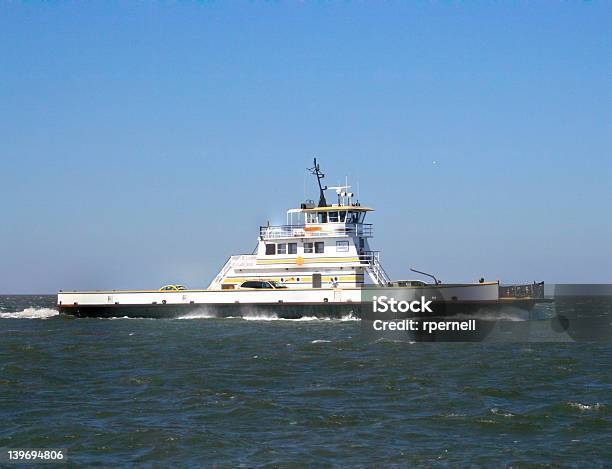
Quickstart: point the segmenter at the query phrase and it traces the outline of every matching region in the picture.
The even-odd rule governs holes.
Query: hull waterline
[[[337,319],[352,317],[359,319],[368,317],[372,310],[371,303],[333,303],[287,304],[276,303],[260,304],[190,304],[100,305],[73,305],[59,306],[60,313],[77,317],[114,318],[118,317],[171,319],[194,315],[223,318],[232,317],[275,317],[283,319],[297,319],[309,317]],[[484,313],[496,314],[511,308],[527,311],[533,308],[541,300],[533,299],[518,299],[513,301],[449,302],[433,302],[431,305],[432,313],[415,313],[408,316],[421,318],[436,317],[448,317],[466,315],[476,315]]]

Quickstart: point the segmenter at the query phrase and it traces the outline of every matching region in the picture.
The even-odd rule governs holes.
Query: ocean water
[[[274,320],[264,317],[219,319],[196,316],[172,320],[116,319],[76,319],[57,314],[52,296],[0,296],[0,448],[66,448],[69,464],[109,467],[282,466],[286,465],[380,467],[463,467],[467,466],[520,467],[558,466],[571,467],[609,467],[612,460],[612,350],[610,343],[415,343],[387,340],[366,341],[360,334],[360,322],[349,317],[342,320]]]

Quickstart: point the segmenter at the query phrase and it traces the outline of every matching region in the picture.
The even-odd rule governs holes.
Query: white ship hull
[[[58,307],[62,313],[83,317],[179,317],[196,312],[200,312],[219,317],[255,315],[259,313],[272,314],[282,318],[297,318],[305,316],[330,317],[341,317],[349,314],[360,317],[372,310],[372,297],[384,295],[390,298],[424,298],[432,301],[433,316],[440,316],[476,312],[481,308],[500,305],[504,302],[498,298],[498,283],[488,283],[417,287],[354,288],[346,289],[335,288],[305,289],[235,290],[191,290],[174,292],[140,291],[59,292],[58,297]]]

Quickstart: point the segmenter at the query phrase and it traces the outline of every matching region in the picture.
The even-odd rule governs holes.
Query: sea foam
[[[57,310],[49,308],[38,308],[30,307],[18,312],[8,312],[0,313],[0,318],[7,319],[46,319],[60,314]]]

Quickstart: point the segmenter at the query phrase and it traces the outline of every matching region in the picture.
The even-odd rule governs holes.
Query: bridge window
[[[317,223],[318,219],[317,213],[313,212],[309,212],[305,215],[307,215],[306,220],[307,223]]]
[[[329,222],[332,223],[337,223],[339,220],[338,212],[336,211],[330,211],[329,214]]]
[[[336,251],[339,252],[348,252],[349,250],[349,242],[347,241],[337,241],[336,244]]]
[[[297,254],[297,243],[288,243],[288,254]]]
[[[274,244],[266,244],[265,251],[267,256],[268,255],[272,255],[276,254],[276,245]]]
[[[287,252],[287,244],[283,243],[279,243],[277,246],[277,254],[286,254]]]
[[[318,223],[327,223],[327,212],[318,212]]]
[[[315,253],[324,253],[324,242],[315,242],[314,244],[315,249]]]
[[[347,212],[345,211],[340,211],[339,214],[339,221],[342,223],[346,222],[345,221]]]
[[[346,223],[353,223],[351,224],[358,223],[363,223],[365,215],[365,212],[364,212],[350,211],[352,212],[348,212],[348,217],[347,215]]]
[[[304,253],[313,253],[313,243],[311,242],[305,242],[304,245]]]

